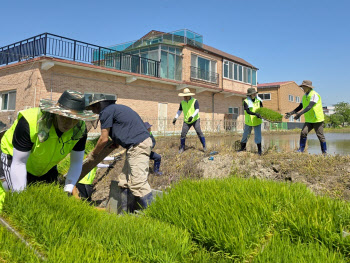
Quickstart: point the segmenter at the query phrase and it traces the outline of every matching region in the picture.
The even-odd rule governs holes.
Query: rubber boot
[[[161,162],[162,161],[154,161],[154,166],[153,170],[155,174],[160,175],[164,174],[163,173],[159,171],[160,166]]]
[[[246,151],[246,143],[242,143],[241,141],[241,146],[240,150],[236,151],[239,152]]]
[[[262,150],[261,143],[260,143],[258,144],[257,145],[258,149],[258,153],[261,157],[262,153]]]
[[[153,195],[151,191],[150,193],[142,197],[140,197],[138,198],[138,202],[141,207],[142,208],[144,209],[148,207],[148,206],[153,200]]]
[[[122,188],[121,186],[120,190],[121,200],[121,212],[125,212],[125,213],[129,212],[128,205],[128,201],[129,189],[127,188]]]
[[[303,138],[300,138],[300,146],[298,150],[296,151],[299,152],[304,152],[306,144],[307,138],[307,137]]]
[[[206,145],[205,137],[200,137],[200,140],[203,146],[203,151],[205,152],[207,150]]]
[[[180,154],[184,152],[185,148],[185,144],[186,138],[181,138],[181,145],[179,151]]]
[[[321,150],[323,154],[327,154],[327,147],[326,142],[320,142],[321,146]]]

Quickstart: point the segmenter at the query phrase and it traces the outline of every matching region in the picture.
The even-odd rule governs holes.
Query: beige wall
[[[38,106],[41,98],[51,98],[56,101],[64,90],[70,89],[82,92],[96,92],[116,94],[118,98],[118,103],[126,105],[138,112],[141,117],[147,119],[157,119],[159,103],[167,103],[167,118],[171,119],[175,116],[182,98],[177,95],[182,90],[176,90],[176,85],[171,83],[167,84],[143,80],[137,80],[127,85],[125,76],[120,76],[93,71],[55,65],[49,70],[41,70],[41,61],[31,65],[27,64],[4,68],[0,68],[0,91],[17,90],[16,107],[16,111],[12,112],[4,112],[0,111],[0,118],[3,122],[8,123],[7,119],[9,115],[16,117],[17,111],[22,110],[28,107]],[[228,107],[240,107],[240,116],[238,120],[243,122],[242,97],[232,96],[225,98],[224,94],[217,93],[214,97],[214,113],[213,110],[213,92],[207,91],[196,94],[195,98],[199,100],[201,119],[210,119],[214,116],[216,120],[223,120],[228,111]]]
[[[304,93],[300,87],[294,82],[290,82],[282,85],[278,88],[277,87],[273,88],[259,88],[258,90],[260,94],[265,93],[271,93],[271,100],[263,100],[264,107],[269,108],[278,112],[284,115],[285,113],[293,110],[301,103]],[[293,96],[294,100],[293,102],[289,101],[289,95]],[[305,121],[303,114],[300,119],[301,123]],[[299,96],[300,102],[296,103],[296,96]],[[283,119],[284,123],[290,121],[283,118]]]

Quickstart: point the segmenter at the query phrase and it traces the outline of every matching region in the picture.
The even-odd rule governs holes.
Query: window
[[[298,96],[295,97],[297,103],[300,103],[300,97]]]
[[[0,105],[1,103],[1,109],[2,111],[13,110],[13,111],[15,110],[16,102],[16,91],[8,91],[6,92],[2,92],[1,95],[1,100]]]
[[[239,112],[239,108],[237,107],[229,107],[228,109],[228,113],[231,114],[237,114],[238,116]]]
[[[216,61],[207,59],[199,56],[195,54],[191,54],[191,78],[203,80],[215,83],[217,83],[216,66]]]
[[[223,74],[224,78],[227,78],[232,80],[236,80],[255,85],[257,84],[256,78],[257,78],[256,74],[256,70],[234,63],[230,61],[224,60],[223,63]]]
[[[294,96],[293,95],[289,95],[289,101],[293,102],[294,100]]]
[[[294,122],[294,116],[292,115],[291,117],[290,115],[289,122]]]
[[[160,74],[162,78],[166,78],[170,79],[181,80],[182,78],[182,57],[180,56],[181,50],[178,48],[170,47],[172,46],[161,45],[161,61]]]
[[[260,94],[259,92],[258,96],[263,100],[271,100],[271,94],[269,93],[262,93]]]

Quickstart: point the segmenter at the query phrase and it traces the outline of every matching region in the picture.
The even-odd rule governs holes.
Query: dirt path
[[[162,162],[161,169],[163,175],[159,176],[152,173],[153,161],[150,162],[150,170],[149,181],[153,189],[164,190],[183,178],[203,179],[208,178],[220,178],[230,176],[239,176],[245,178],[249,177],[281,181],[298,182],[306,184],[311,190],[318,194],[327,194],[335,198],[341,198],[346,200],[350,200],[350,156],[330,156],[303,154],[292,152],[285,152],[279,153],[271,149],[265,149],[262,156],[257,155],[256,152],[250,152],[236,153],[234,149],[234,145],[214,145],[204,153],[197,137],[192,137],[186,142],[187,148],[183,154],[178,154],[178,145],[177,140],[157,140],[156,152],[162,155]],[[109,186],[112,180],[117,180],[117,176],[121,171],[124,161],[124,155],[121,160],[117,161],[114,168],[109,170],[99,170],[97,178],[98,182],[95,186],[95,191],[93,195],[93,199],[102,206],[106,205],[109,194]],[[219,151],[219,154],[213,156],[213,160],[208,159],[210,151]],[[247,147],[253,151],[255,147]]]

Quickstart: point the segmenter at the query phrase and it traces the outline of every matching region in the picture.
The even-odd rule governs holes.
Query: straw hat
[[[308,87],[312,89],[314,88],[312,85],[312,81],[308,80],[304,80],[300,86],[298,87],[306,86],[304,87]]]
[[[184,97],[185,96],[194,96],[195,94],[196,93],[191,93],[191,91],[187,88],[186,87],[183,91],[183,93],[179,93],[178,96]]]
[[[74,119],[85,121],[94,121],[98,119],[98,115],[97,115],[92,112],[85,109],[85,103],[84,94],[76,91],[66,90],[59,98],[58,102],[47,99],[41,99],[39,106],[42,111],[51,113]]]

